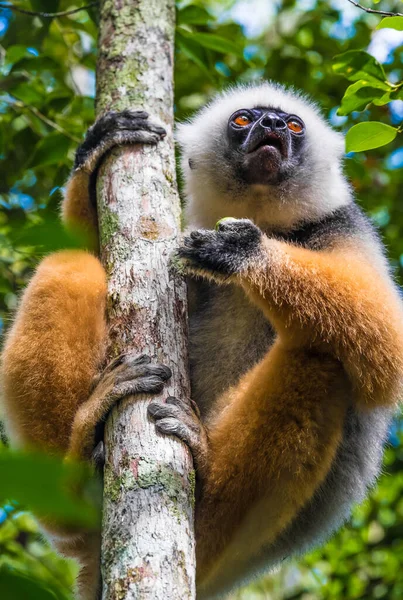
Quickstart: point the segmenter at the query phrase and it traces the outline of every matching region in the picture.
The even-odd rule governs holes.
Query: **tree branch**
[[[388,16],[392,17],[395,16],[402,17],[403,13],[392,12],[386,11],[377,10],[366,7],[360,4],[354,0],[348,0],[350,3],[364,11],[371,14],[377,14],[383,16]]]
[[[184,283],[171,268],[170,257],[179,244],[180,230],[180,206],[176,183],[173,131],[173,61],[175,18],[175,0],[106,0],[101,4],[99,48],[97,67],[97,114],[112,110],[147,110],[152,121],[163,125],[168,135],[156,146],[131,146],[114,150],[101,166],[97,184],[97,196],[100,233],[101,258],[108,275],[108,311],[110,346],[110,357],[129,349],[149,355],[155,361],[168,365],[173,370],[173,377],[162,393],[153,395],[155,399],[164,399],[168,396],[189,397],[186,339],[186,291]],[[147,416],[148,397],[137,395],[116,406],[106,423],[105,440],[102,571],[103,575],[103,600],[180,600],[192,600],[195,596],[195,570],[193,516],[194,471],[188,449],[176,439],[158,434]]]
[[[86,10],[99,4],[99,0],[95,0],[87,4],[77,8],[58,12],[52,13],[37,11],[33,11],[21,8],[12,4],[0,2],[0,9],[6,9],[23,14],[31,16],[37,16],[45,18],[55,18],[67,16],[77,13],[81,11]]]

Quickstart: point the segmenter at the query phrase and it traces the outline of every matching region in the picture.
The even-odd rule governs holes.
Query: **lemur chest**
[[[267,351],[274,339],[274,331],[259,309],[252,305],[242,290],[232,285],[222,286],[199,281],[189,281],[188,286],[189,291],[190,359],[192,396],[199,406],[203,414],[207,413],[217,397],[230,386],[236,384],[242,374],[251,368]]]

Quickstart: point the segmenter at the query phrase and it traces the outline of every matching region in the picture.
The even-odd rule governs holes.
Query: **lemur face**
[[[344,140],[342,135],[331,128],[313,103],[301,94],[273,83],[263,83],[256,86],[238,86],[220,94],[189,121],[178,126],[177,138],[182,148],[182,165],[187,199],[186,218],[188,223],[211,227],[222,217],[250,218],[262,227],[289,227],[299,222],[318,218],[351,201],[350,189],[342,171],[342,158],[344,151]]]
[[[237,110],[229,119],[227,128],[228,144],[228,158],[235,169],[236,177],[250,184],[278,184],[292,176],[296,166],[302,163],[306,127],[301,118],[272,107],[257,107]]]

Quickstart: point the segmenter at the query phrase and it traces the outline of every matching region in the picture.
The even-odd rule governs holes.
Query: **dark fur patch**
[[[305,247],[314,250],[323,250],[348,237],[353,237],[359,232],[376,237],[377,243],[380,239],[374,226],[370,220],[354,202],[339,209],[317,221],[305,223],[299,227],[295,229],[287,231],[278,231],[274,230],[269,236],[287,242]]]
[[[184,246],[178,250],[178,256],[187,261],[194,267],[226,275],[230,275],[239,272],[247,261],[258,253],[262,235],[261,230],[250,221],[246,219],[226,219],[219,222],[216,230],[200,230],[192,232],[184,241]]]
[[[99,145],[104,141],[106,137],[118,131],[127,130],[137,131],[140,130],[152,131],[161,135],[165,135],[165,130],[148,122],[148,113],[141,111],[130,111],[117,112],[113,111],[107,113],[98,119],[93,126],[89,128],[84,141],[77,150],[75,158],[74,169],[80,168]]]
[[[131,111],[127,110],[120,112],[110,111],[98,119],[93,126],[88,129],[84,142],[79,147],[76,152],[74,166],[75,170],[85,168],[90,172],[89,189],[89,195],[91,204],[96,207],[96,193],[95,186],[97,174],[102,160],[108,151],[116,145],[141,143],[156,144],[166,133],[163,128],[148,121],[148,114],[144,111]]]

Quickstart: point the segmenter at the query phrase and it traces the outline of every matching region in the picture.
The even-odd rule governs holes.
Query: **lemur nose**
[[[285,129],[287,126],[285,121],[277,115],[272,113],[268,113],[263,116],[260,122],[261,126],[265,128],[271,129],[273,131],[277,131]]]

